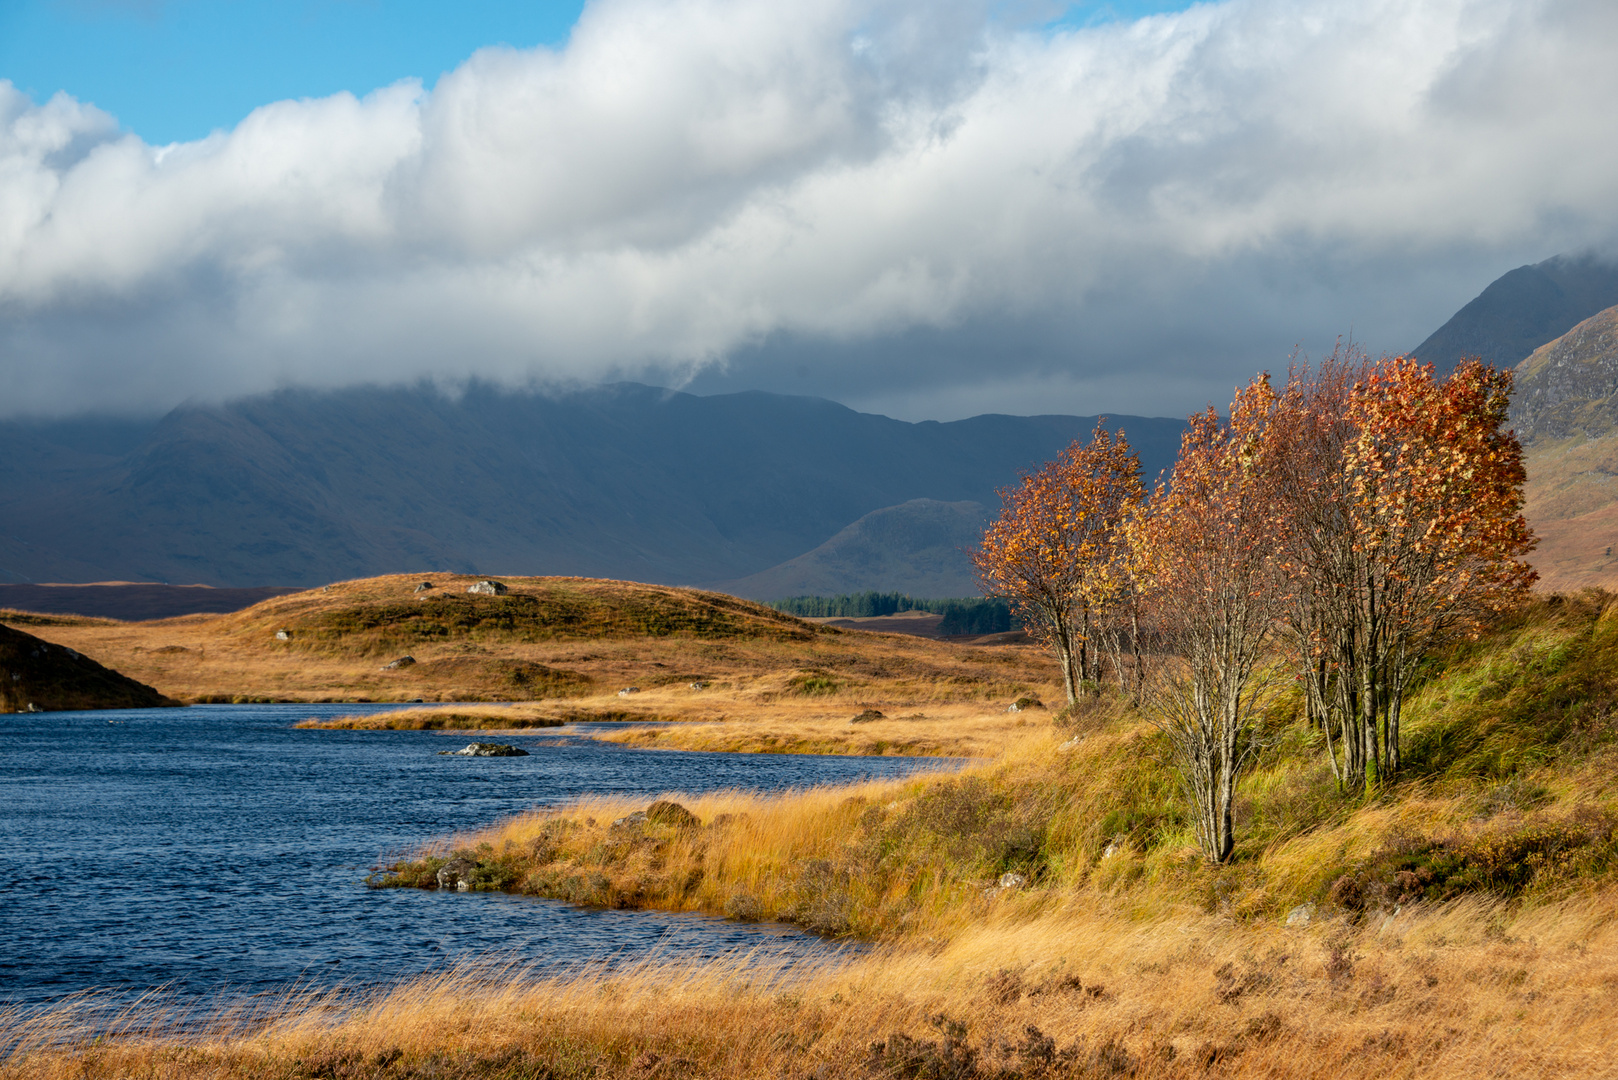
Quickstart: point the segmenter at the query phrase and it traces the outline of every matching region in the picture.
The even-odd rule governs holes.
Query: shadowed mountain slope
[[[1618,303],[1618,263],[1591,255],[1573,256],[1561,255],[1534,265],[1519,267],[1498,278],[1411,352],[1445,372],[1461,357],[1476,356],[1502,367],[1514,366],[1540,346],[1569,331],[1576,324]]]
[[[311,584],[409,569],[609,577],[666,583],[732,580],[760,572],[809,551],[868,513],[917,499],[997,505],[996,491],[1090,432],[1095,418],[982,416],[950,423],[905,423],[816,399],[752,393],[699,397],[631,383],[560,396],[503,392],[475,385],[456,398],[426,387],[282,392],[217,406],[179,408],[147,432],[122,430],[99,442],[83,425],[65,433],[46,424],[0,423],[0,580],[197,582],[218,586]],[[1151,474],[1171,463],[1184,422],[1176,419],[1121,418]]]
[[[24,632],[0,624],[0,713],[119,708],[153,708],[178,704],[152,688],[105,667],[74,649],[49,643]]]
[[[979,591],[967,549],[977,546],[992,514],[983,504],[971,501],[948,503],[919,498],[867,514],[813,550],[759,574],[712,586],[735,595],[764,600],[806,595],[830,595],[866,591],[896,591],[919,597],[974,597]]]

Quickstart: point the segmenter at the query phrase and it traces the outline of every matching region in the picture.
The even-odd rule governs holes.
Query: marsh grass
[[[106,1044],[59,1047],[26,1022],[32,1048],[0,1066],[0,1079],[120,1076],[329,1078],[502,1077],[1368,1077],[1609,1075],[1618,999],[1618,740],[1608,719],[1618,704],[1618,608],[1602,593],[1543,601],[1432,660],[1408,704],[1409,776],[1356,796],[1337,791],[1315,733],[1285,703],[1266,717],[1268,750],[1240,786],[1237,854],[1227,866],[1200,859],[1161,737],[1123,702],[1104,697],[1061,716],[999,713],[949,695],[910,707],[951,732],[998,722],[995,751],[957,771],[786,793],[671,794],[697,821],[613,824],[646,806],[640,800],[593,798],[433,843],[376,875],[376,884],[427,886],[450,859],[465,859],[471,885],[613,907],[646,906],[794,923],[820,934],[876,941],[875,954],[769,978],[738,965],[666,966],[565,976],[446,974],[381,993],[291,1005],[258,1024],[148,1036],[136,1025]],[[710,674],[720,692],[687,716],[725,700],[770,710],[780,738],[809,742],[869,706],[888,715],[850,730],[926,728],[890,706],[913,675],[880,638],[869,654],[840,668],[822,658],[719,676],[716,653],[677,666]],[[837,670],[849,685],[826,697],[787,692],[793,673]],[[679,712],[680,687],[672,682],[648,690],[635,707]],[[1313,903],[1308,925],[1286,927],[1288,912]],[[730,731],[732,720],[675,732]]]
[[[71,1006],[17,1028],[17,1016],[0,1018],[0,1042],[12,1048],[0,1067],[5,1080],[71,1080],[112,1077],[410,1080],[429,1077],[770,1077],[952,1077],[963,1080],[1051,1077],[1253,1077],[1608,1076],[1618,970],[1614,897],[1603,893],[1519,910],[1475,898],[1403,912],[1372,924],[1327,923],[1296,931],[1180,910],[1142,917],[1121,905],[1062,904],[1035,914],[1001,903],[948,939],[784,970],[750,957],[697,966],[651,960],[629,969],[594,968],[552,976],[514,966],[454,970],[377,991],[298,995],[259,1006],[183,1018],[129,1011],[120,1027],[93,1039]]]

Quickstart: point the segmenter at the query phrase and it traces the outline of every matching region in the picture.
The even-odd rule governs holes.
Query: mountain
[[[866,514],[811,551],[762,572],[737,580],[713,584],[713,588],[746,598],[765,600],[804,595],[831,595],[867,591],[896,591],[929,598],[976,596],[980,593],[966,549],[977,546],[992,513],[982,503],[969,501],[951,503],[928,499],[917,499]]]
[[[1517,384],[1511,419],[1525,445],[1528,477],[1525,512],[1541,540],[1530,559],[1541,574],[1541,588],[1556,590],[1618,586],[1618,559],[1612,552],[1618,541],[1618,309],[1618,305],[1585,320],[1535,351],[1516,368]]]
[[[808,553],[869,513],[920,499],[998,506],[996,492],[1094,428],[1094,417],[989,415],[948,423],[909,423],[852,410],[830,401],[753,392],[702,397],[631,383],[566,394],[506,392],[475,384],[456,397],[426,387],[289,390],[219,405],[181,407],[154,424],[0,422],[0,580],[182,582],[227,587],[302,585],[412,570],[607,577],[671,584],[741,580]],[[1179,420],[1120,417],[1150,476],[1171,464],[1184,423]]]
[[[1411,352],[1413,356],[1446,370],[1462,357],[1477,356],[1502,368],[1516,365],[1536,349],[1570,330],[1574,325],[1618,303],[1618,262],[1592,255],[1560,255],[1537,264],[1519,267],[1498,278]]]

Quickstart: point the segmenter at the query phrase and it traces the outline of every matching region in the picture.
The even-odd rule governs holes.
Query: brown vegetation
[[[559,711],[601,716],[615,707],[652,719],[668,711],[640,704],[655,697],[686,703],[693,681],[726,695],[706,718],[778,700],[814,702],[827,709],[861,701],[972,702],[1008,701],[1047,682],[1052,668],[1035,651],[1023,648],[975,648],[898,635],[851,634],[812,624],[733,597],[685,589],[585,579],[505,578],[506,596],[477,596],[464,591],[477,577],[428,573],[351,581],[277,598],[230,615],[201,615],[144,623],[0,612],[1,622],[91,654],[180,701],[548,701]],[[631,685],[644,693],[628,702],[614,696]],[[384,670],[404,655],[415,663]]]
[[[241,1015],[225,1013],[190,1031],[137,1011],[125,1037],[52,1047],[75,1030],[75,1011],[0,1028],[0,1040],[22,1046],[0,1068],[3,1080],[85,1080],[139,1075],[178,1080],[337,1080],[689,1078],[951,1078],[957,1080],[1124,1077],[1159,1080],[1213,1076],[1323,1080],[1455,1076],[1609,1077],[1614,998],[1618,988],[1618,900],[1605,894],[1524,910],[1469,900],[1352,925],[1336,921],[1292,930],[1193,913],[1140,915],[1119,904],[1062,907],[1031,918],[1014,899],[986,905],[973,926],[945,941],[787,973],[743,962],[695,967],[649,963],[636,970],[545,979],[515,971],[449,973],[378,993],[296,998]]]
[[[444,841],[390,871],[393,885],[428,884],[454,860],[466,884],[607,906],[654,906],[739,919],[785,919],[821,933],[876,939],[876,954],[804,970],[663,965],[550,980],[512,971],[447,974],[372,995],[296,1000],[170,1029],[155,1011],[131,1015],[125,1036],[73,1043],[74,1014],[6,1020],[0,1039],[18,1049],[0,1068],[0,1080],[61,1080],[135,1075],[413,1080],[419,1077],[1065,1077],[1607,1075],[1618,965],[1618,602],[1590,594],[1544,601],[1511,613],[1477,641],[1450,644],[1423,669],[1408,702],[1404,778],[1369,795],[1337,791],[1297,693],[1263,716],[1263,751],[1237,787],[1237,846],[1227,865],[1203,859],[1161,735],[1122,699],[1106,697],[1062,714],[1013,713],[1000,756],[960,772],[769,796],[737,792],[674,798],[690,811],[613,824],[644,804],[600,797]],[[851,727],[926,722],[884,717]]]

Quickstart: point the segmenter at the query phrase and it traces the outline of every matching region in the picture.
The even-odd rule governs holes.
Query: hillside
[[[1537,264],[1517,268],[1498,278],[1412,351],[1412,355],[1446,370],[1462,357],[1476,356],[1502,367],[1516,365],[1536,349],[1570,330],[1575,324],[1618,303],[1618,262],[1590,255],[1560,255]]]
[[[896,687],[936,700],[1011,700],[1045,677],[1050,662],[1030,648],[975,649],[904,636],[849,633],[807,622],[734,596],[673,587],[594,579],[501,577],[503,596],[468,593],[478,576],[434,573],[353,580],[271,599],[239,612],[132,623],[0,611],[0,621],[60,645],[93,654],[173,697],[187,701],[554,702],[555,715],[608,719],[713,716],[738,708],[753,711],[779,700],[818,702],[840,714],[863,694],[883,694]]]
[[[126,708],[153,708],[177,704],[152,688],[105,667],[74,649],[52,644],[26,633],[0,624],[0,713]]]
[[[410,569],[606,577],[680,584],[742,579],[807,553],[868,513],[918,499],[998,505],[995,492],[1093,428],[1094,418],[982,416],[950,423],[905,423],[816,399],[752,393],[699,397],[631,383],[556,396],[474,386],[453,397],[425,387],[282,392],[215,406],[186,406],[144,429],[124,422],[0,423],[0,578],[17,582],[118,580],[240,586],[309,585]],[[1123,418],[1149,472],[1166,466],[1176,450],[1182,421]]]
[[[1527,450],[1526,514],[1540,537],[1540,545],[1530,559],[1541,574],[1540,588],[1549,590],[1618,585],[1618,560],[1611,552],[1618,539],[1618,363],[1618,306],[1578,323],[1571,331],[1538,349],[1517,367],[1517,387],[1512,417]]]
[[[225,613],[240,610],[273,596],[295,591],[285,587],[239,588],[213,588],[202,586],[178,586],[121,582],[102,582],[82,585],[40,584],[0,584],[0,608],[52,614],[68,614],[132,621],[141,621],[204,613]]]
[[[814,549],[768,570],[738,580],[716,583],[711,587],[737,595],[762,600],[808,595],[831,595],[867,591],[896,591],[919,597],[973,597],[979,592],[968,550],[977,546],[992,515],[988,508],[977,502],[946,503],[935,500],[920,499],[868,513]]]

